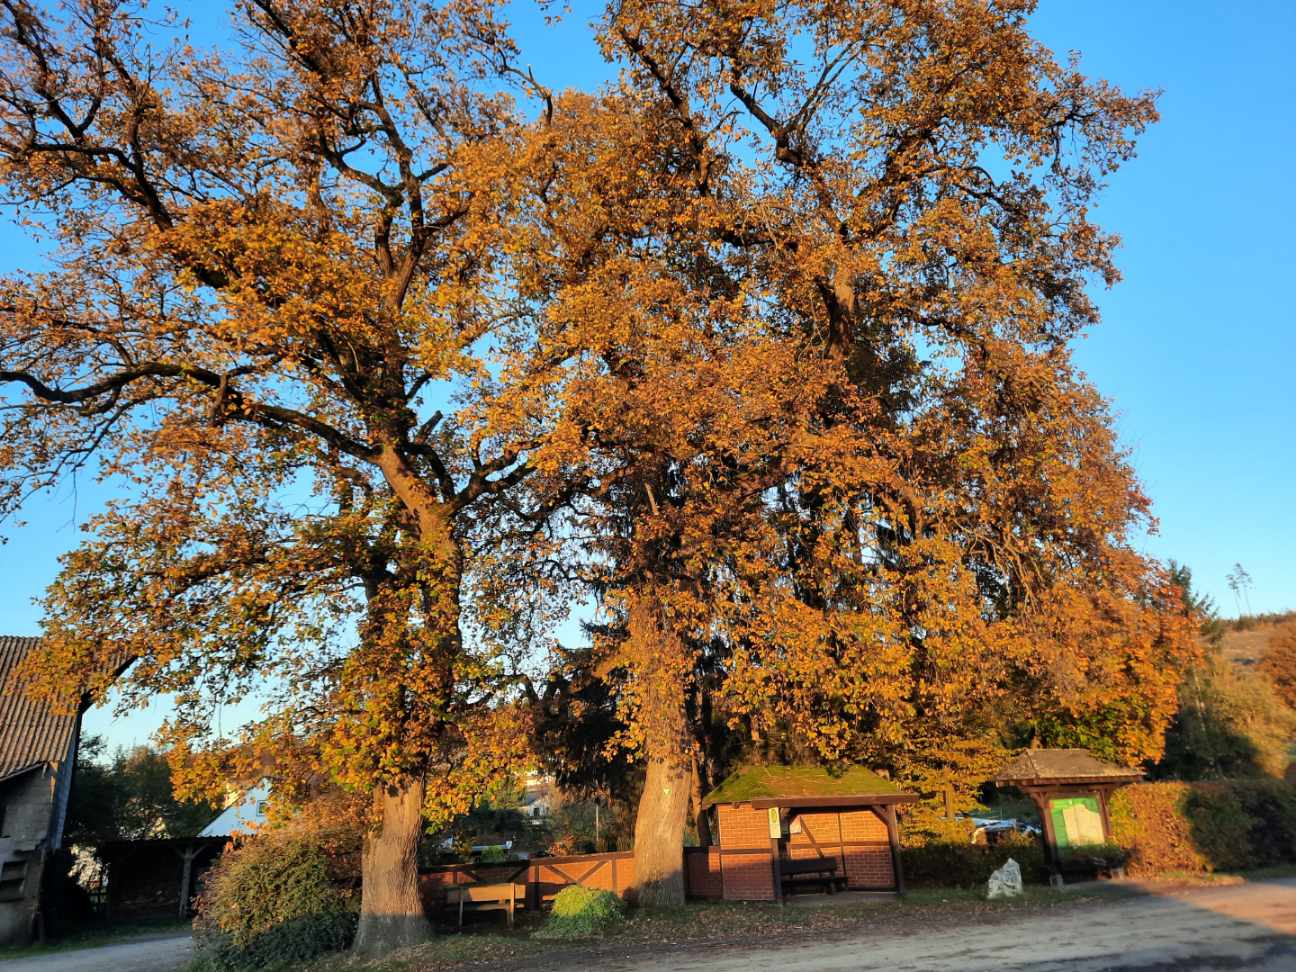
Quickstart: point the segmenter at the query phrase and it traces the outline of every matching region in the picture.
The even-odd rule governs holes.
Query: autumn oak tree
[[[546,425],[543,410],[495,406],[504,376],[537,392],[558,380],[565,356],[537,343],[528,288],[515,280],[514,249],[541,243],[529,227],[530,168],[544,161],[549,94],[520,68],[491,2],[412,3],[257,0],[236,5],[236,43],[216,54],[195,52],[135,5],[104,0],[46,8],[6,1],[0,69],[0,177],[5,195],[51,249],[49,269],[7,277],[0,302],[0,380],[4,389],[0,505],[11,514],[31,492],[87,467],[129,487],[99,518],[48,595],[45,658],[30,674],[37,687],[76,683],[97,700],[124,666],[127,701],[152,691],[175,692],[180,706],[173,733],[200,748],[214,707],[268,685],[268,718],[248,731],[243,751],[275,750],[276,772],[327,775],[374,795],[375,827],[365,846],[360,951],[418,941],[428,932],[416,890],[415,852],[422,819],[462,810],[526,744],[526,731],[502,699],[504,666],[491,637],[464,638],[467,626],[499,632],[518,619],[512,602],[473,594],[472,574],[491,570],[480,526],[510,514],[491,509],[528,477],[527,453]]]
[[[1105,404],[1070,364],[1068,341],[1098,318],[1085,285],[1115,279],[1114,242],[1088,219],[1089,202],[1154,116],[1153,103],[1083,77],[1028,36],[1029,0],[612,2],[594,28],[621,75],[606,92],[554,94],[523,68],[490,3],[249,2],[239,5],[240,47],[216,56],[146,47],[135,10],[102,2],[67,8],[59,19],[9,1],[3,64],[3,185],[56,245],[53,270],[6,280],[0,370],[6,390],[3,502],[12,511],[27,493],[91,462],[137,487],[103,516],[50,593],[46,681],[133,660],[127,690],[177,692],[192,731],[212,704],[272,678],[273,706],[248,740],[300,755],[301,767],[376,792],[381,823],[366,847],[361,949],[421,936],[412,864],[420,812],[461,809],[526,737],[509,694],[510,648],[544,625],[555,596],[584,588],[600,601],[588,666],[618,696],[622,744],[647,768],[636,826],[636,875],[645,904],[683,900],[681,843],[689,808],[713,764],[706,727],[724,723],[760,747],[826,762],[865,760],[923,789],[956,779],[963,796],[1012,740],[1077,741],[1132,760],[1155,754],[1174,703],[1174,663],[1186,642],[1168,584],[1130,544],[1149,507],[1116,445]]]
[[[1034,3],[621,2],[611,4],[599,28],[604,51],[624,65],[619,92],[673,144],[658,170],[633,164],[641,193],[625,205],[626,257],[591,268],[588,282],[556,303],[591,301],[619,329],[608,339],[598,377],[576,386],[559,426],[564,464],[595,470],[575,522],[587,526],[609,623],[598,668],[619,680],[629,737],[648,763],[636,830],[636,876],[653,901],[679,900],[687,780],[699,754],[687,702],[703,694],[756,740],[780,733],[798,754],[827,761],[865,759],[926,790],[956,782],[963,801],[1011,740],[1085,744],[1126,760],[1155,756],[1174,705],[1175,663],[1193,645],[1162,572],[1131,547],[1149,507],[1116,444],[1104,402],[1071,367],[1067,342],[1098,317],[1085,289],[1089,279],[1115,281],[1114,240],[1089,221],[1088,207],[1102,180],[1132,154],[1135,136],[1155,117],[1151,96],[1129,97],[1060,63],[1025,30]]]

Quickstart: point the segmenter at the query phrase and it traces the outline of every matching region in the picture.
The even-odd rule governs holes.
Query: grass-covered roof
[[[902,792],[896,785],[864,767],[829,768],[817,766],[773,766],[744,766],[733,773],[707,795],[703,802],[705,806],[730,803],[744,803],[759,800],[805,797],[822,798],[896,796]]]

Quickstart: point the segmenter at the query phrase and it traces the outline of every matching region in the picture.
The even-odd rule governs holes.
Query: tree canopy
[[[530,745],[522,659],[575,598],[595,600],[590,640],[532,700],[582,696],[647,770],[635,840],[643,901],[679,899],[681,836],[690,798],[722,764],[721,735],[799,761],[868,763],[924,789],[956,779],[964,795],[1013,741],[1082,744],[1129,761],[1156,756],[1175,701],[1175,666],[1192,639],[1166,575],[1133,546],[1150,507],[1116,442],[1107,405],[1070,362],[1069,341],[1098,318],[1087,285],[1115,281],[1114,239],[1090,220],[1091,201],[1155,116],[1151,95],[1127,96],[1059,61],[1026,32],[1031,1],[615,1],[592,27],[620,77],[600,92],[553,92],[529,70],[490,0],[245,0],[227,50],[195,52],[129,3],[98,0],[46,10],[13,0],[0,47],[0,187],[54,249],[50,269],[7,277],[0,302],[0,515],[59,478],[87,467],[125,486],[51,588],[37,688],[74,681],[98,699],[121,668],[128,702],[162,690],[180,701],[172,738],[201,749],[213,706],[263,687],[269,710],[237,749],[248,769],[307,785],[321,776],[374,796],[377,826],[366,847],[361,950],[424,935],[413,871],[421,818],[460,812]]]

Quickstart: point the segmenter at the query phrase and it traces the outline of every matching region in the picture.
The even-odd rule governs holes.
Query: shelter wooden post
[[[894,878],[897,894],[901,895],[905,894],[905,887],[901,855],[896,808],[894,804],[888,804],[882,807],[884,821],[887,827],[889,839]]]
[[[781,905],[785,904],[782,888],[782,870],[780,856],[780,845],[782,826],[782,810],[776,807],[769,809],[767,818],[771,825],[769,835],[772,864],[774,899]],[[776,819],[778,823],[779,836],[775,837],[773,823]]]
[[[178,911],[179,920],[184,920],[189,914],[189,903],[192,880],[192,870],[194,858],[201,852],[201,847],[190,844],[177,851],[182,860],[182,868],[180,884]]]

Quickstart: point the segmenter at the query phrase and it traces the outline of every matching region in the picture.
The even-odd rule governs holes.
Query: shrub
[[[1043,846],[1039,838],[1024,834],[1005,834],[993,845],[981,845],[949,839],[935,839],[901,849],[902,865],[907,883],[920,887],[951,886],[965,888],[983,887],[992,872],[1002,866],[1010,857],[1018,862],[1025,882],[1043,882],[1048,878]]]
[[[1114,841],[1130,851],[1129,872],[1133,875],[1152,875],[1173,872],[1201,872],[1296,863],[1296,786],[1276,780],[1241,780],[1203,783],[1153,783],[1133,785],[1117,791],[1109,801]]]
[[[1069,873],[1073,871],[1094,872],[1125,866],[1129,859],[1129,852],[1125,847],[1114,843],[1086,845],[1069,848],[1063,857],[1063,870]]]
[[[1237,786],[1237,796],[1253,822],[1248,836],[1255,864],[1259,866],[1282,863],[1296,862],[1296,787],[1292,782],[1275,780],[1254,780]]]
[[[322,954],[346,949],[354,938],[358,916],[353,910],[304,916],[288,921],[248,938],[240,945],[230,934],[210,929],[196,931],[198,960],[197,969],[215,972],[255,969],[310,960]]]
[[[572,885],[563,889],[555,896],[552,910],[544,926],[536,933],[536,937],[550,939],[582,939],[602,936],[624,918],[625,906],[621,898],[613,892],[586,888],[578,885]]]
[[[1182,801],[1183,809],[1190,821],[1190,830],[1194,844],[1213,870],[1228,870],[1244,868],[1254,863],[1249,837],[1254,821],[1246,811],[1233,788],[1225,784],[1195,784],[1189,787]]]
[[[339,886],[330,870],[329,859],[321,847],[301,836],[255,838],[224,854],[207,876],[198,903],[195,931],[200,963],[214,969],[245,969],[308,959],[323,953],[348,947],[357,922],[354,894]]]

